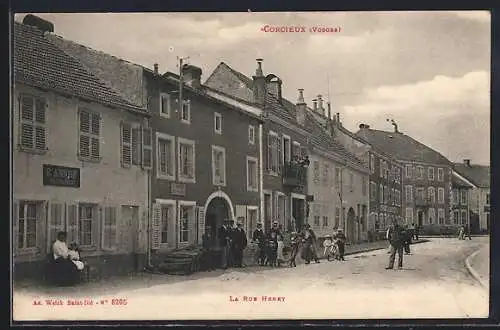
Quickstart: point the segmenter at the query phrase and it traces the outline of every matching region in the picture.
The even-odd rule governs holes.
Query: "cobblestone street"
[[[86,314],[87,309],[65,309],[64,315],[57,313],[57,307],[41,306],[29,309],[29,315],[19,316],[34,319],[50,314],[50,318],[87,319],[94,317],[97,312],[102,319],[226,319],[259,318],[265,319],[286,318],[426,318],[485,317],[488,313],[488,293],[470,276],[465,267],[464,260],[477,249],[488,244],[487,238],[476,238],[472,241],[441,238],[434,238],[429,242],[412,246],[412,254],[404,257],[404,270],[385,270],[388,256],[385,249],[348,256],[343,263],[323,261],[319,264],[301,265],[293,269],[285,268],[269,270],[232,270],[212,272],[211,276],[192,275],[193,280],[154,285],[148,288],[136,288],[132,285],[107,289],[103,286],[99,291],[85,292],[86,296],[96,300],[118,298],[127,299],[127,306],[89,306]],[[20,306],[31,303],[36,295],[21,290],[14,295],[14,304]],[[262,301],[264,296],[281,298],[275,301]],[[14,308],[21,315],[27,308]],[[256,297],[257,301],[243,301],[249,297]],[[51,298],[37,293],[38,298],[45,299]],[[58,296],[73,297],[60,291]]]

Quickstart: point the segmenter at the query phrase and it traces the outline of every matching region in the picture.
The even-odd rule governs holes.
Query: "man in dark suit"
[[[390,255],[389,260],[389,264],[385,269],[393,269],[394,265],[396,252],[398,253],[398,269],[401,269],[403,266],[403,246],[405,237],[401,227],[396,223],[389,229],[388,237],[391,247]]]
[[[257,228],[253,233],[252,239],[257,245],[257,249],[255,257],[256,260],[259,265],[264,265],[265,257],[264,242],[265,244],[265,235],[263,230],[262,229],[262,225],[263,224],[259,223],[257,224]]]
[[[234,262],[236,267],[242,267],[243,255],[243,251],[246,247],[247,245],[247,241],[246,234],[243,228],[242,223],[238,222],[237,227],[233,232],[232,238],[233,240]]]
[[[219,229],[219,244],[222,249],[222,268],[227,269],[230,265],[230,260],[231,256],[230,255],[231,239],[230,234],[231,234],[229,226],[228,227],[229,222],[225,221],[221,227]]]

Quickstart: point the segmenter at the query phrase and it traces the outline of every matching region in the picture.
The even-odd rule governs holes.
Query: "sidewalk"
[[[490,260],[490,255],[489,244],[488,244],[467,258],[466,265],[469,270],[473,276],[481,285],[487,289],[489,288]]]
[[[171,275],[141,272],[127,276],[120,276],[103,279],[97,282],[83,283],[76,287],[67,288],[42,286],[32,282],[15,283],[15,292],[20,293],[31,294],[35,293],[39,295],[52,296],[58,296],[70,294],[74,297],[89,295],[110,295],[122,291],[126,288],[131,290],[152,287],[158,285],[188,281],[209,277],[218,277],[225,273],[233,271],[244,272],[253,272],[269,270],[273,268],[255,265],[250,262],[248,262],[246,267],[225,270],[219,269],[212,271],[199,272],[189,275]],[[354,254],[388,248],[388,241],[376,241],[378,242],[356,244],[346,246],[346,256]],[[296,260],[298,265],[305,262],[298,256]],[[427,240],[421,240],[412,244],[427,242]],[[322,250],[317,252],[322,260]],[[249,261],[251,256],[247,255],[245,259]]]

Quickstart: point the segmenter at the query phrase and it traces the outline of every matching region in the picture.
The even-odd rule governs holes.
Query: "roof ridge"
[[[112,92],[116,94],[116,96],[120,97],[125,103],[131,106],[141,109],[146,109],[146,107],[137,105],[132,102],[125,96],[121,92],[117,90],[107,81],[101,78],[95,74],[93,70],[83,63],[80,59],[73,55],[69,53],[44,35],[43,37],[62,52],[73,59],[88,73],[96,79]],[[91,48],[86,46],[75,42],[69,39],[64,38],[57,35],[51,35],[53,36],[65,40],[82,47],[93,50]],[[109,56],[114,57],[113,55],[105,53],[101,51],[96,51]]]

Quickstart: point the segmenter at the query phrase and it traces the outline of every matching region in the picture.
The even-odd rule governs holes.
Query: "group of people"
[[[70,285],[78,282],[80,278],[80,272],[83,271],[86,266],[81,259],[79,249],[77,244],[73,242],[68,246],[66,242],[67,236],[66,232],[62,231],[57,233],[57,238],[53,244],[52,248],[50,268],[50,274],[49,275],[54,284],[61,285]]]
[[[342,230],[343,229],[338,229],[334,235],[327,235],[323,243],[324,251],[323,253],[326,257],[333,249],[334,258],[335,260],[344,261],[345,245],[346,241],[346,237]]]
[[[411,253],[410,249],[410,245],[413,239],[418,239],[418,232],[414,231],[416,227],[414,225],[410,226],[407,225],[403,226],[399,225],[396,221],[388,228],[386,237],[389,242],[389,263],[386,269],[393,269],[395,261],[396,253],[398,254],[398,269],[403,269],[403,254],[409,255]]]
[[[470,230],[466,229],[465,226],[461,226],[459,230],[458,239],[461,240],[465,240],[466,235],[470,241],[471,239]]]

